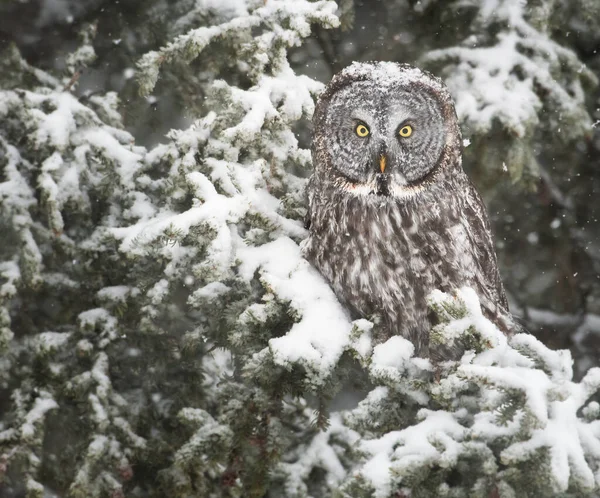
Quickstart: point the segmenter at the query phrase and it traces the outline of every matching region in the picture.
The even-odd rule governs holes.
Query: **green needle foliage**
[[[457,340],[470,347],[460,361],[437,364],[414,356],[413,344],[398,336],[376,345],[376,321],[352,320],[321,277],[302,257],[304,189],[311,167],[310,152],[300,144],[324,84],[302,74],[291,64],[311,34],[356,22],[352,2],[294,0],[178,1],[169,9],[157,1],[148,8],[172,24],[157,32],[164,44],[139,58],[136,76],[140,92],[148,97],[163,80],[183,92],[192,88],[199,100],[188,94],[194,119],[182,129],[171,129],[162,145],[141,146],[123,124],[121,100],[114,91],[76,96],[79,79],[95,57],[95,23],[82,30],[79,47],[65,61],[66,74],[61,77],[28,64],[13,45],[0,56],[0,401],[0,496],[36,498],[55,496],[75,498],[163,497],[318,498],[593,496],[600,491],[600,369],[594,367],[576,383],[569,352],[551,350],[528,334],[507,338],[481,314],[478,299],[470,289],[432,293],[428,303],[440,322],[431,332],[431,340],[447,344]],[[541,127],[568,126],[569,140],[589,132],[592,123],[584,104],[585,85],[593,85],[596,77],[546,32],[554,12],[518,1],[460,2],[470,13],[472,38],[421,54],[423,64],[439,69],[455,95],[459,114],[479,150],[488,134],[507,134],[514,138],[508,149],[510,175],[516,181],[534,170],[533,140]],[[425,14],[442,3],[431,1],[403,6]]]

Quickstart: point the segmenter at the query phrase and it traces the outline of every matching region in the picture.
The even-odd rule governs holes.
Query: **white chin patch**
[[[379,198],[384,197],[378,194],[378,186],[376,181],[365,183],[354,183],[347,181],[341,181],[338,185],[341,189],[351,194],[358,196],[373,196]],[[420,184],[415,186],[407,185],[401,185],[394,181],[388,184],[389,197],[400,199],[404,199],[413,197],[425,189],[425,184]]]

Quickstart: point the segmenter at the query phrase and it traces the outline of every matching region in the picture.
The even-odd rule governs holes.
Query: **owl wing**
[[[316,178],[314,173],[309,179],[306,186],[305,192],[307,209],[306,213],[304,217],[304,228],[308,230],[311,226],[311,219],[312,207],[314,198],[315,186]]]
[[[306,230],[310,229],[311,223],[311,211],[309,206],[304,217],[304,227]]]
[[[473,245],[478,253],[478,259],[483,276],[482,288],[486,290],[488,295],[486,296],[488,303],[482,303],[488,310],[489,314],[496,316],[501,310],[497,310],[497,305],[501,306],[504,312],[508,312],[508,304],[504,288],[500,277],[490,224],[485,206],[479,194],[469,179],[468,183],[465,211],[465,218],[469,224],[469,232]]]

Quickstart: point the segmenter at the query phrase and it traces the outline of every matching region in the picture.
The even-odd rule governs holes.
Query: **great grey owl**
[[[309,207],[307,218],[309,236],[304,245],[304,254],[329,282],[338,297],[356,317],[380,316],[381,341],[392,335],[401,335],[412,341],[419,355],[445,358],[447,352],[429,351],[428,338],[432,324],[425,297],[434,289],[449,291],[466,285],[478,292],[485,314],[489,317],[506,316],[508,309],[506,297],[500,278],[485,206],[462,168],[462,140],[453,101],[443,81],[426,72],[403,63],[355,63],[335,75],[320,97],[315,110],[313,152],[314,171],[307,188]]]

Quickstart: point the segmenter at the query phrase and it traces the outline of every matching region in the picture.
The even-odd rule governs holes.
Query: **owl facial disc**
[[[406,198],[424,189],[441,162],[445,148],[456,134],[457,129],[454,109],[445,105],[447,99],[450,103],[450,96],[439,80],[417,69],[398,69],[398,65],[390,63],[375,63],[362,73],[352,71],[352,66],[333,80],[318,107],[317,120],[327,133],[323,134],[319,147],[327,157],[327,164],[330,177],[339,187],[355,195],[374,195]],[[449,116],[449,108],[453,114]]]

